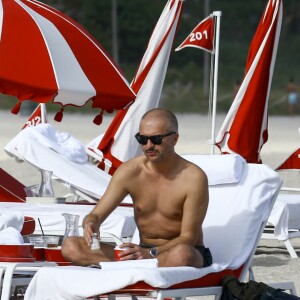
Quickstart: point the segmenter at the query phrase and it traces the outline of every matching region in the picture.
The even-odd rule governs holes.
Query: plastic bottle
[[[100,249],[100,243],[98,238],[97,233],[93,233],[91,247],[90,245],[91,250],[96,250]]]

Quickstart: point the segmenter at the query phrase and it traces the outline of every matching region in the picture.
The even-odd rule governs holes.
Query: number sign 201
[[[202,32],[192,32],[190,35],[190,42],[193,42],[198,41],[203,39],[203,37],[206,39],[208,39],[208,35],[207,30],[205,30],[201,33]]]

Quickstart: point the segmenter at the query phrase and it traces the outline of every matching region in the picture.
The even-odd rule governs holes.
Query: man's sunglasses
[[[149,139],[154,145],[158,145],[162,144],[162,139],[165,137],[169,136],[173,134],[175,134],[177,133],[173,131],[163,135],[156,135],[150,136],[140,135],[140,133],[137,133],[135,136],[135,137],[139,144],[144,145],[146,145]]]

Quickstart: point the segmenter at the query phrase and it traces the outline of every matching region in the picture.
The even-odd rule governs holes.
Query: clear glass
[[[98,238],[97,233],[93,233],[92,241],[91,246],[90,245],[91,250],[96,250],[100,249],[100,242]]]
[[[79,215],[64,213],[62,214],[65,218],[66,225],[65,232],[63,240],[67,237],[74,236],[79,236],[78,224],[79,220]]]
[[[39,197],[54,197],[54,194],[52,184],[52,171],[44,170],[40,170],[41,174],[41,182],[38,194]]]
[[[34,247],[44,247],[45,245],[45,237],[40,235],[39,236],[33,235],[28,237],[30,238],[29,239],[30,243],[34,245]]]
[[[38,195],[39,189],[39,185],[37,184],[33,185],[25,187],[24,188],[25,192],[27,197],[37,197]]]
[[[48,249],[49,248],[54,248],[58,247],[59,242],[59,238],[61,237],[57,236],[46,236],[44,237],[45,239],[45,243]]]

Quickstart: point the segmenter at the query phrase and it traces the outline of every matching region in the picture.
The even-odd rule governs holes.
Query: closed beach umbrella
[[[268,101],[279,40],[282,17],[282,0],[269,0],[252,41],[249,50],[244,78],[230,109],[216,139],[216,144],[223,154],[230,153],[237,153],[244,157],[248,163],[261,163],[260,153],[261,149],[268,138]]]
[[[101,162],[98,167],[105,169],[105,161],[111,162],[111,167],[108,173],[113,174],[116,169],[125,161],[141,153],[140,147],[133,136],[138,132],[139,122],[143,114],[149,110],[158,106],[159,101],[164,81],[176,31],[180,21],[183,4],[183,0],[169,0],[166,4],[156,24],[151,36],[145,53],[140,63],[139,67],[133,80],[131,86],[137,95],[136,101],[128,108],[117,113],[109,127],[105,133],[92,142],[92,144],[97,143],[95,149],[91,144],[88,147],[90,151],[97,153]]]

